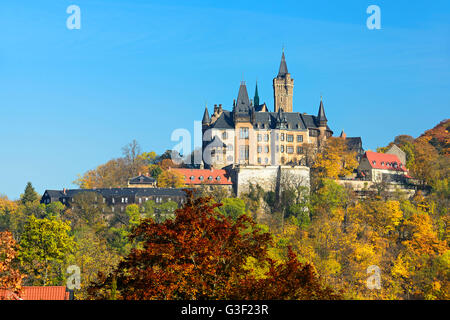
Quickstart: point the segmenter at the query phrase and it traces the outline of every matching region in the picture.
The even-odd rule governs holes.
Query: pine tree
[[[39,199],[39,196],[32,185],[31,182],[28,182],[25,189],[24,193],[21,197],[21,202],[24,204],[28,202],[33,202]]]

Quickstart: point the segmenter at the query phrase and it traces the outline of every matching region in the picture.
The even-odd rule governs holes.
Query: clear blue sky
[[[261,99],[273,108],[272,79],[277,73],[283,44],[289,70],[295,80],[294,111],[316,114],[322,92],[330,127],[338,134],[344,128],[349,136],[361,136],[366,150],[385,145],[399,134],[418,135],[449,116],[450,92],[450,6],[449,0],[343,1],[274,1],[227,1],[61,0],[20,1],[4,0],[0,5],[0,192],[15,200],[22,193],[27,181],[31,181],[40,193],[47,189],[71,188],[77,175],[120,155],[122,146],[136,138],[145,151],[161,152],[174,146],[169,137],[175,128],[193,129],[193,122],[201,118],[206,100],[209,106],[221,103],[228,109],[236,97],[241,79],[246,81],[252,97],[256,78]],[[368,30],[366,7],[376,3],[381,9],[381,30]],[[81,30],[68,30],[66,8],[73,3],[81,8]]]

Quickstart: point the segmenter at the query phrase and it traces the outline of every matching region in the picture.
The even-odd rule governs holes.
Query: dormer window
[[[381,162],[381,166],[384,166],[385,163],[383,162]]]
[[[191,176],[190,179],[190,180],[194,181],[192,180],[195,180],[195,176]]]
[[[214,179],[212,178],[214,177],[210,176],[209,175],[208,180],[212,181]]]
[[[375,160],[371,162],[373,163],[371,164],[376,165],[376,161]]]
[[[219,181],[221,180],[221,177],[219,176],[217,176],[216,180]]]
[[[200,181],[203,181],[204,179],[203,175],[202,177],[201,175],[199,178]]]

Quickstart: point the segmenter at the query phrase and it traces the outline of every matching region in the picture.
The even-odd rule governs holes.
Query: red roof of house
[[[66,286],[46,286],[48,287],[40,286],[24,286],[20,297],[8,290],[0,289],[0,300],[69,300],[69,292],[66,292]]]
[[[406,166],[404,166],[396,155],[390,154],[378,153],[370,151],[366,151],[365,155],[367,158],[370,164],[373,169],[377,169],[390,170],[407,172]]]
[[[175,168],[171,168],[171,170],[175,171],[183,176],[185,180],[185,184],[190,185],[198,185],[202,184],[213,185],[232,185],[231,180],[227,173],[225,169],[197,169]]]

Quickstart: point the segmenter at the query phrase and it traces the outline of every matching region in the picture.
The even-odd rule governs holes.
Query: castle
[[[250,101],[245,82],[241,82],[237,99],[233,101],[232,111],[223,110],[221,105],[214,105],[214,112],[211,117],[206,106],[205,108],[202,122],[203,142],[203,160],[205,167],[222,168],[229,166],[255,166],[304,165],[305,151],[306,145],[311,145],[316,149],[320,147],[324,140],[333,135],[333,131],[328,127],[323,102],[321,97],[317,116],[293,111],[293,98],[294,80],[288,70],[285,55],[283,50],[278,74],[273,80],[274,104],[274,111],[270,113],[266,104],[260,104],[257,84],[255,91],[254,99]]]

